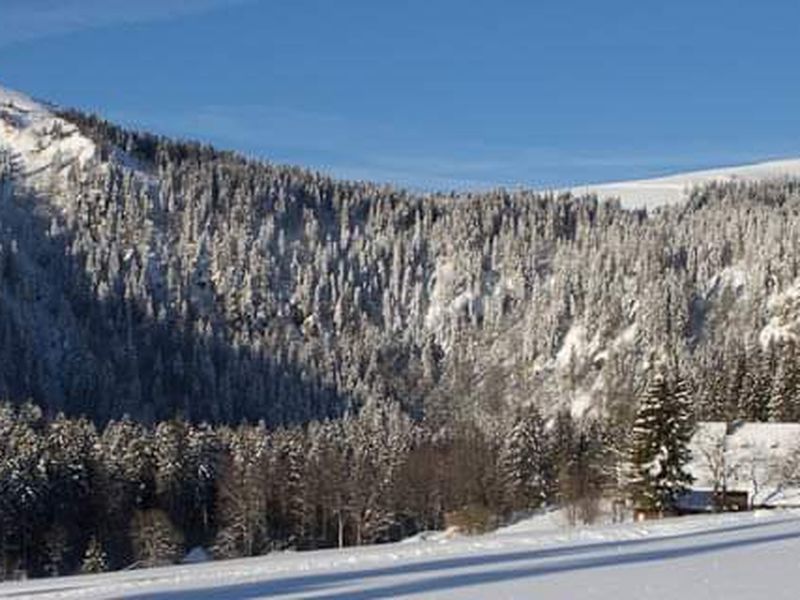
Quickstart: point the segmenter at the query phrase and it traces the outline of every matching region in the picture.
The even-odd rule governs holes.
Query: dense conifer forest
[[[85,419],[44,419],[35,405],[0,405],[0,543],[7,572],[21,568],[38,576],[168,564],[181,560],[190,548],[203,547],[216,558],[251,556],[275,550],[321,548],[392,541],[421,531],[457,525],[468,531],[484,531],[520,511],[560,502],[573,508],[576,520],[592,520],[601,496],[614,482],[605,431],[598,422],[578,424],[567,413],[559,414],[556,427],[546,431],[544,419],[535,408],[519,409],[507,423],[503,439],[465,421],[434,429],[405,415],[398,405],[368,404],[356,415],[270,431],[263,423],[225,426],[193,425],[177,418],[148,427],[128,419],[109,422],[101,430]]]
[[[795,182],[720,185],[694,191],[688,204],[660,208],[652,213],[624,210],[617,203],[520,191],[421,196],[365,183],[338,182],[313,172],[255,162],[207,147],[125,131],[96,118],[67,113],[99,145],[96,164],[55,169],[51,190],[14,185],[14,156],[5,159],[2,243],[2,311],[0,391],[8,398],[33,400],[49,414],[85,415],[99,422],[125,415],[148,422],[180,415],[192,421],[234,422],[263,419],[271,426],[343,414],[370,399],[396,401],[416,417],[456,411],[493,417],[521,403],[535,401],[547,409],[575,404],[605,412],[634,398],[651,358],[666,349],[687,374],[707,413],[767,415],[753,398],[755,387],[769,387],[775,371],[792,371],[798,268],[800,186]]]
[[[68,110],[60,115],[98,147],[92,162],[54,164],[48,182],[27,186],[14,152],[1,153],[0,176],[0,398],[0,541],[6,568],[22,567],[35,575],[175,562],[192,546],[208,547],[217,556],[246,556],[284,548],[300,549],[386,541],[453,522],[488,528],[524,510],[555,504],[569,507],[576,520],[591,521],[601,498],[630,492],[663,507],[685,486],[683,446],[677,444],[663,482],[643,482],[658,439],[646,423],[673,423],[673,439],[686,440],[694,420],[797,420],[800,416],[798,237],[800,233],[800,182],[716,184],[692,191],[687,203],[636,212],[597,198],[503,190],[480,193],[420,194],[370,183],[337,181],[319,173],[255,161],[210,147],[126,130],[92,116]]]

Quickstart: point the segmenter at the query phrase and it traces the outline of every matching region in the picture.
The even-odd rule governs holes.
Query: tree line
[[[126,419],[111,421],[99,429],[88,419],[59,416],[48,420],[31,402],[20,405],[0,404],[0,547],[6,576],[21,568],[33,577],[175,563],[193,547],[204,547],[216,558],[251,556],[282,549],[311,549],[394,541],[420,531],[455,525],[472,532],[498,525],[515,513],[557,503],[572,506],[575,519],[593,520],[602,490],[615,483],[606,430],[600,422],[577,420],[562,412],[549,426],[535,405],[518,409],[493,430],[465,420],[434,428],[411,419],[395,404],[367,404],[356,414],[289,428],[268,429],[263,423],[228,426],[195,425],[178,418],[148,426]]]
[[[232,426],[197,424],[178,418],[147,426],[125,418],[98,428],[86,418],[47,417],[33,404],[0,404],[0,549],[5,577],[21,569],[33,577],[170,564],[181,561],[192,548],[203,548],[213,559],[254,556],[281,550],[305,550],[396,541],[419,532],[454,527],[465,533],[483,532],[540,508],[561,508],[571,523],[593,523],[603,512],[641,510],[655,514],[671,513],[690,486],[690,443],[698,416],[691,386],[681,373],[657,359],[631,416],[575,417],[565,410],[546,417],[535,403],[514,408],[495,422],[454,418],[444,421],[411,418],[397,403],[369,402],[357,412],[337,419],[272,429],[261,423]]]

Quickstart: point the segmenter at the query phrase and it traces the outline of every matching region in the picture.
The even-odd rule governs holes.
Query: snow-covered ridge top
[[[67,168],[73,164],[83,165],[95,156],[96,146],[90,139],[82,135],[75,125],[57,116],[53,108],[30,98],[23,94],[0,87],[0,146],[10,151],[19,171],[19,175],[25,183],[35,188],[50,184],[65,174]]]
[[[42,104],[23,94],[0,86],[0,104],[7,105],[12,104],[24,110],[33,111],[48,111]]]
[[[36,101],[24,94],[0,87],[0,146],[10,149],[26,183],[35,188],[54,183],[54,176],[63,175],[71,164],[84,164],[96,155],[96,147],[93,141],[80,133],[75,125],[57,116],[52,106]],[[657,178],[575,186],[568,190],[576,195],[595,194],[601,199],[619,198],[625,208],[650,208],[684,201],[692,188],[715,182],[779,180],[789,178],[800,178],[800,158],[684,173]],[[128,160],[117,160],[128,167]]]
[[[751,182],[800,178],[800,159],[786,159],[746,165],[690,172],[649,179],[626,181],[573,187],[570,191],[574,194],[596,194],[600,199],[619,198],[623,206],[629,208],[650,208],[662,205],[679,203],[686,199],[692,188],[716,182]]]

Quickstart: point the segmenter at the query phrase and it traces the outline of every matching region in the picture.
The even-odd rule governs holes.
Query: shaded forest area
[[[394,541],[420,531],[456,525],[465,531],[482,531],[495,526],[517,512],[557,503],[572,507],[575,519],[592,521],[602,494],[615,482],[607,433],[597,422],[578,424],[566,413],[560,414],[550,429],[535,408],[520,409],[506,425],[492,434],[467,421],[434,431],[404,414],[397,405],[367,405],[355,416],[270,431],[263,424],[213,427],[173,419],[149,428],[128,419],[110,422],[100,431],[88,419],[43,419],[40,409],[29,403],[17,408],[0,404],[0,541],[4,570],[9,575],[22,568],[32,577],[176,563],[193,547],[207,547],[216,558],[251,556],[282,549],[309,549]]]

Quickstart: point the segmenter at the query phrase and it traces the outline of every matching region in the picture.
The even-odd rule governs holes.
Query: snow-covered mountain
[[[0,147],[4,147],[12,153],[12,159],[17,164],[19,178],[27,184],[40,189],[54,182],[54,178],[61,179],[72,165],[84,165],[96,156],[96,145],[80,132],[77,126],[56,115],[54,107],[38,102],[23,94],[0,87]]]
[[[0,371],[0,392],[9,397],[33,397],[44,405],[105,418],[122,414],[169,417],[178,407],[191,417],[227,420],[245,417],[280,422],[336,414],[371,397],[394,398],[417,412],[451,397],[472,414],[495,413],[533,400],[549,408],[567,405],[577,414],[632,403],[652,354],[669,343],[702,392],[707,371],[740,362],[747,346],[795,340],[800,320],[794,300],[800,287],[800,271],[794,249],[800,245],[800,217],[795,209],[800,160],[686,174],[646,181],[579,187],[573,191],[621,196],[624,206],[667,206],[647,216],[587,197],[504,191],[429,197],[371,184],[339,181],[299,168],[270,165],[209,147],[126,130],[78,111],[65,111],[12,91],[0,90],[0,146],[10,153],[11,167],[0,178],[20,202],[0,204],[0,257],[10,265],[1,272],[0,357],[18,371]],[[686,210],[672,207],[690,186],[712,183]],[[749,181],[772,183],[748,190]]]
[[[88,558],[93,568],[121,568],[135,561],[134,534],[159,522],[172,540],[162,556],[176,558],[181,529],[190,545],[214,546],[230,557],[281,547],[311,548],[394,539],[465,518],[479,526],[551,498],[572,504],[572,518],[594,519],[599,490],[615,487],[627,455],[626,438],[642,395],[690,389],[698,420],[800,421],[800,180],[784,167],[747,170],[755,180],[694,174],[672,182],[674,191],[689,181],[709,183],[680,204],[643,212],[589,197],[519,190],[425,196],[371,183],[341,181],[301,168],[274,165],[203,145],[131,131],[80,111],[61,110],[12,92],[2,92],[0,122],[0,399],[31,400],[42,408],[1,406],[2,431],[13,432],[0,478],[23,482],[5,490],[0,506],[10,557],[36,574],[77,571]],[[374,589],[361,590],[361,573],[345,586],[325,591],[326,578],[274,578],[273,562],[217,579],[217,565],[196,582],[208,598],[263,590],[346,598],[463,592],[465,576],[476,595],[530,594],[530,573],[551,575],[611,571],[599,597],[612,596],[619,551],[614,545],[585,549],[553,545],[547,559],[512,552],[511,586],[482,585],[506,578],[507,551],[485,563],[461,544],[457,561],[435,560],[434,576],[412,581],[376,573]],[[658,575],[666,586],[675,579],[668,571],[648,572],[640,566],[654,559],[683,558],[690,568],[698,546],[688,540],[629,546],[625,573],[644,582]],[[102,588],[58,587],[57,592],[118,595],[137,592],[140,575],[84,579]],[[177,499],[191,497],[210,507],[235,480],[258,493],[249,505],[220,508],[217,516]],[[184,569],[142,587],[142,594],[183,593]],[[797,536],[797,521],[787,531],[779,522],[762,536],[746,523],[755,545]],[[708,555],[740,543],[727,532],[709,532]],[[643,184],[629,183],[627,204],[656,202]],[[261,522],[246,540],[237,537],[242,510]],[[62,568],[51,556],[50,543],[70,547]],[[103,426],[102,434],[83,419],[40,420],[60,414],[86,416]],[[116,492],[117,472],[133,460],[122,494]],[[74,499],[106,497],[98,526],[95,505]],[[312,555],[355,560],[366,551]],[[424,560],[400,562],[421,573],[431,570]],[[14,590],[20,595],[51,591],[38,585]],[[58,512],[32,501],[52,496]],[[476,543],[507,543],[491,536]],[[63,444],[78,452],[50,451]]]
[[[619,198],[624,207],[634,209],[655,207],[685,201],[692,189],[705,186],[711,183],[732,183],[736,182],[749,183],[761,181],[776,181],[800,177],[800,159],[786,159],[760,163],[681,173],[656,178],[574,186],[570,191],[575,195],[595,194],[601,199]]]
[[[61,173],[74,163],[84,164],[96,156],[96,145],[73,124],[57,115],[57,107],[37,101],[26,95],[0,86],[0,144],[9,147],[18,159],[28,181],[39,186],[51,180],[54,172]],[[600,199],[619,198],[625,208],[649,208],[684,201],[692,189],[713,183],[771,181],[800,177],[800,158],[795,158],[681,173],[655,178],[573,186],[569,191],[576,195],[596,194]]]

